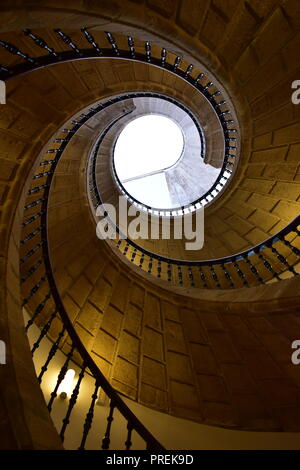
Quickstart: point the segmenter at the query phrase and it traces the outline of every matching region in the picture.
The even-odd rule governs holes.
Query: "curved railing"
[[[123,255],[133,264],[156,277],[182,286],[218,289],[225,289],[247,287],[278,281],[287,277],[299,275],[300,250],[298,248],[300,231],[297,229],[300,225],[300,214],[284,228],[261,243],[247,250],[225,257],[216,259],[195,261],[175,259],[156,254],[147,250],[129,238],[119,236],[115,241],[116,246]],[[102,132],[94,148],[91,158],[89,177],[89,186],[91,193],[91,198],[95,209],[104,203],[100,194],[95,171],[98,156],[103,140],[116,122],[112,121]],[[119,228],[114,226],[114,227],[119,234]]]
[[[0,39],[0,46],[11,54],[15,55],[20,63],[16,63],[11,66],[5,65],[0,65],[0,79],[5,81],[17,76],[60,63],[86,59],[119,59],[135,61],[158,67],[179,77],[204,96],[213,109],[223,131],[224,141],[224,160],[219,174],[210,190],[196,200],[187,205],[172,209],[172,215],[184,214],[185,210],[194,211],[200,207],[208,204],[222,192],[234,173],[237,164],[238,132],[237,128],[232,125],[236,123],[232,117],[232,112],[221,92],[205,73],[199,70],[192,64],[184,65],[184,60],[166,49],[151,45],[149,41],[144,42],[142,47],[136,47],[134,39],[130,36],[126,38],[127,42],[127,49],[121,49],[111,33],[98,31],[93,32],[97,37],[97,41],[87,28],[81,28],[81,44],[76,44],[71,37],[60,29],[55,29],[54,32],[61,41],[69,46],[70,50],[64,51],[57,51],[53,45],[49,44],[42,38],[28,29],[23,30],[24,39],[31,41],[37,46],[45,51],[45,55],[35,57],[20,49],[16,46]],[[130,202],[142,206],[145,211],[158,211],[160,216],[165,212],[143,204],[130,196],[119,182],[123,192],[128,197]],[[196,119],[191,115],[200,133],[200,138],[202,134]],[[100,43],[109,43],[110,48],[99,46]],[[175,104],[187,110],[183,105],[176,100]],[[85,48],[87,42],[92,48]],[[154,95],[149,92],[149,96]]]
[[[65,355],[65,360],[60,370],[48,403],[48,408],[51,412],[58,390],[72,361],[77,364],[80,370],[77,382],[73,390],[59,434],[63,440],[78,398],[85,375],[93,377],[95,387],[87,411],[79,448],[84,450],[93,421],[95,405],[100,388],[110,400],[110,410],[107,419],[107,425],[102,442],[102,449],[108,449],[110,445],[110,437],[115,409],[119,411],[125,419],[127,428],[124,443],[125,448],[131,448],[133,431],[137,432],[145,442],[146,448],[154,450],[163,449],[159,443],[135,416],[106,379],[88,353],[74,328],[60,297],[53,274],[49,252],[47,227],[49,192],[56,167],[64,151],[72,137],[83,124],[105,107],[116,102],[116,98],[100,104],[73,120],[71,126],[63,130],[40,164],[45,170],[35,172],[24,209],[23,236],[21,243],[21,282],[24,295],[23,305],[33,314],[25,327],[28,331],[42,315],[45,319],[39,336],[31,348],[34,355],[43,340],[53,329],[56,333],[47,357],[38,374],[38,380],[40,384],[58,351],[62,349]],[[297,276],[300,250],[298,249],[300,217],[298,216],[288,226],[262,243],[253,248],[229,257],[205,261],[188,261],[172,259],[157,255],[144,249],[129,239],[116,241],[116,246],[132,264],[159,278],[183,286],[225,289],[251,286],[280,280],[288,275]],[[221,92],[213,88],[212,82],[204,83],[205,77],[203,73],[192,76],[193,66],[189,65],[185,70],[180,68],[180,58],[176,57],[174,63],[168,63],[166,49],[161,49],[160,58],[151,55],[151,45],[146,41],[144,53],[135,52],[133,39],[128,37],[128,51],[120,50],[110,33],[105,34],[111,45],[110,49],[100,48],[87,30],[83,28],[82,33],[93,49],[81,49],[64,33],[60,29],[55,32],[71,47],[70,51],[57,52],[42,39],[26,29],[25,35],[32,39],[37,45],[47,51],[47,55],[40,57],[32,57],[10,44],[0,40],[0,45],[26,62],[8,67],[4,65],[0,66],[1,79],[5,80],[40,68],[58,63],[86,58],[110,57],[134,60],[158,66],[179,76],[200,91],[212,105],[223,127],[225,139],[225,153],[224,168],[232,174],[232,168],[235,164],[236,140],[232,135],[236,133],[236,129],[232,128],[232,120],[225,120],[230,111],[224,108],[226,102],[220,98]],[[100,204],[101,200],[92,170],[90,187],[95,207]],[[94,158],[96,159],[99,147],[95,147]],[[216,192],[222,190],[216,185]]]
[[[278,281],[287,277],[298,275],[299,256],[300,252],[297,244],[299,240],[299,217],[296,217],[293,221],[275,235],[254,247],[231,256],[217,259],[196,261],[173,259],[150,252],[128,238],[115,240],[116,247],[131,263],[158,278],[180,286],[210,289],[227,289],[247,287]],[[49,149],[48,153],[61,155],[67,144],[82,125],[97,113],[120,101],[136,96],[130,93],[126,95],[118,96],[97,105],[71,122],[70,128],[61,130],[65,137],[56,140],[56,148]],[[89,177],[89,187],[91,195],[91,199],[95,209],[103,202],[97,186],[95,171],[97,155],[102,142],[108,132],[119,118],[110,123],[101,134],[95,147],[91,161]],[[52,166],[56,160],[41,161],[41,166],[50,165],[50,171],[37,174],[34,178],[40,180],[53,172]],[[33,193],[40,193],[47,190],[47,184],[32,188]]]
[[[89,406],[86,411],[86,416],[78,448],[84,451],[93,421],[95,407],[100,390],[109,399],[109,411],[106,428],[101,445],[102,449],[109,449],[115,409],[119,411],[126,422],[124,434],[124,448],[128,450],[132,448],[132,433],[136,432],[145,442],[145,448],[153,450],[162,450],[163,447],[138,419],[107,380],[89,354],[72,324],[58,291],[52,268],[48,243],[48,217],[49,195],[56,167],[73,135],[80,126],[75,123],[71,131],[66,129],[62,133],[66,133],[65,137],[55,139],[54,144],[55,148],[49,149],[45,156],[54,155],[53,159],[41,159],[33,177],[24,209],[23,233],[20,245],[21,284],[23,295],[23,306],[32,314],[26,326],[27,331],[36,323],[41,323],[42,327],[39,335],[32,347],[32,354],[34,355],[44,339],[51,337],[52,345],[38,375],[38,381],[41,385],[44,377],[59,351],[63,351],[65,359],[58,374],[54,388],[51,392],[47,406],[50,413],[58,395],[58,391],[69,367],[73,362],[79,369],[78,378],[68,403],[67,409],[61,425],[60,436],[63,442],[85,375],[91,376],[94,381],[94,391],[91,395]],[[40,166],[46,167],[46,171],[40,172]],[[36,180],[40,181],[40,185],[36,186]],[[91,116],[95,114],[94,110],[90,112]]]

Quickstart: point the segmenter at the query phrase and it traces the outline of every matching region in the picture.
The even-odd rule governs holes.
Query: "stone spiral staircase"
[[[164,448],[131,410],[123,396],[161,412],[200,423],[244,431],[299,432],[299,371],[291,362],[291,343],[299,333],[299,204],[298,109],[290,101],[290,84],[298,72],[292,52],[299,41],[299,14],[296,2],[241,2],[233,16],[231,2],[207,2],[201,25],[200,44],[191,12],[187,17],[185,2],[176,2],[176,19],[168,2],[128,2],[126,13],[117,2],[98,11],[58,12],[50,6],[35,7],[23,25],[17,7],[2,10],[9,26],[1,31],[1,79],[7,83],[7,102],[1,114],[1,204],[1,268],[3,275],[0,332],[7,345],[7,367],[0,368],[2,405],[0,426],[6,429],[4,448],[62,448],[73,448],[68,436],[77,428],[78,448],[110,448],[112,427],[123,426],[119,446],[128,449],[143,445],[152,451]],[[131,101],[138,94],[152,93],[185,104],[202,124],[201,103],[206,101],[213,110],[205,125],[208,147],[214,150],[221,140],[214,122],[218,117],[224,138],[224,171],[231,175],[211,194],[192,204],[206,204],[205,249],[187,256],[180,241],[134,243],[131,239],[100,243],[95,234],[94,210],[100,202],[115,202],[120,191],[110,171],[109,160],[120,117],[124,115],[124,99]],[[76,382],[58,426],[59,387],[70,365],[76,369]],[[75,419],[82,393],[89,397],[79,427]],[[103,428],[99,432],[97,402],[108,405]],[[54,361],[57,373],[50,390],[48,382]],[[25,317],[31,349],[24,331],[22,307]],[[166,15],[160,26],[148,17],[161,18]],[[218,42],[222,29],[227,31],[225,41]],[[60,438],[50,420],[48,410],[52,413]],[[196,12],[199,17],[199,2],[190,2]],[[42,349],[33,369],[29,350],[35,359]],[[274,27],[283,33],[274,40]],[[169,44],[170,32],[174,33],[174,44]],[[284,73],[282,62],[289,69],[288,78]],[[138,20],[140,10],[146,15]]]

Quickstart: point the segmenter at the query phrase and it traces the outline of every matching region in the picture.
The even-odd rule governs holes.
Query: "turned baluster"
[[[42,241],[37,244],[30,250],[25,254],[23,258],[20,259],[20,263],[21,265],[25,263],[28,259],[42,247],[45,242],[45,240],[40,240]]]
[[[57,33],[61,40],[72,48],[76,53],[80,55],[81,53],[78,47],[77,46],[68,35],[67,35],[60,29],[54,29],[55,33]]]
[[[244,286],[249,287],[249,285],[244,273],[243,272],[240,268],[241,267],[237,264],[236,259],[233,263],[233,265],[235,268],[238,274],[238,275],[242,281]]]
[[[137,252],[137,248],[134,248],[134,249],[131,256],[131,260],[129,260],[133,263],[135,259]]]
[[[181,266],[179,265],[176,267],[178,268],[178,272],[179,284],[182,285],[183,283],[183,279]]]
[[[190,64],[187,68],[185,72],[184,77],[187,78],[190,74],[193,69],[193,64]]]
[[[181,57],[177,56],[174,62],[173,69],[174,72],[177,71],[178,68],[181,62]]]
[[[271,249],[272,253],[274,253],[280,262],[291,272],[295,275],[297,275],[296,271],[294,270],[293,266],[289,265],[289,264],[283,255],[280,253],[278,251],[274,246],[270,246],[272,247],[268,247]]]
[[[40,313],[41,313],[47,302],[50,298],[52,295],[50,290],[45,297],[43,301],[39,303],[39,304],[36,308],[31,318],[28,322],[25,328],[26,330],[27,331],[34,322]]]
[[[94,409],[96,401],[98,398],[98,391],[100,386],[98,381],[96,380],[94,392],[93,391],[90,407],[86,416],[86,417],[83,429],[83,434],[79,450],[85,450],[85,446],[88,435],[92,425],[94,414]]]
[[[110,412],[108,417],[107,418],[107,425],[104,437],[102,441],[102,449],[104,450],[108,450],[110,445],[110,436],[112,423],[114,418],[113,419],[113,415],[115,407],[113,400],[111,400],[110,405]]]
[[[139,267],[142,268],[144,261],[144,256],[145,256],[143,252],[140,258],[140,260]]]
[[[94,38],[87,29],[88,28],[82,28],[81,31],[84,35],[87,40],[93,47],[96,50],[99,55],[102,55],[102,52],[99,46],[95,41]]]
[[[128,44],[129,50],[131,54],[131,57],[134,58],[135,58],[135,54],[134,41],[132,37],[130,36],[128,36]]]
[[[149,41],[146,41],[145,44],[145,51],[148,64],[149,63],[151,62],[151,45]]]
[[[38,382],[41,383],[42,381],[43,376],[46,372],[48,368],[48,366],[52,359],[55,355],[59,347],[59,344],[64,335],[66,331],[65,326],[63,326],[56,340],[53,344],[49,352],[46,360],[44,364],[41,368],[41,369],[40,373],[38,377]]]
[[[112,34],[108,32],[105,32],[106,36],[107,39],[116,55],[120,56],[119,50],[117,46],[117,44]]]
[[[264,283],[264,281],[258,272],[256,268],[251,262],[249,259],[248,255],[245,255],[243,256],[246,263],[249,267],[252,273],[253,273],[260,283]]]
[[[297,256],[300,257],[300,250],[296,247],[291,244],[288,240],[283,237],[281,240],[285,245],[286,246]]]
[[[167,270],[168,281],[171,282],[172,273],[171,269],[171,265],[168,261]]]
[[[47,276],[45,275],[43,275],[37,283],[30,291],[28,295],[23,301],[22,306],[25,306],[33,295],[36,293],[43,283],[47,280]]]
[[[148,269],[148,273],[151,274],[152,270],[153,262],[153,258],[151,257],[149,258]]]
[[[127,437],[125,443],[125,449],[129,451],[132,445],[132,434],[133,428],[131,424],[129,422],[127,425]]]
[[[274,277],[278,280],[280,280],[280,278],[277,272],[275,272],[272,266],[267,259],[263,256],[261,252],[258,252],[258,256],[259,258],[263,263],[266,268],[272,275]]]
[[[234,288],[235,287],[233,282],[232,278],[226,268],[224,263],[222,263],[221,266],[222,269],[225,275],[225,276],[229,283],[231,288]]]
[[[55,399],[57,395],[57,391],[59,387],[67,372],[69,363],[73,355],[75,348],[76,347],[72,344],[70,351],[67,355],[66,359],[59,373],[56,384],[54,389],[51,393],[50,399],[47,406],[47,407],[50,413],[51,412],[52,406]]]
[[[209,287],[207,286],[206,277],[201,267],[199,265],[198,269],[200,277],[202,283],[204,288],[205,288]]]
[[[218,288],[221,288],[221,285],[220,285],[218,277],[213,266],[214,265],[210,265],[210,269],[212,278],[213,279],[215,283]]]
[[[21,57],[28,62],[33,63],[31,64],[36,64],[36,60],[28,55],[28,54],[23,52],[15,46],[13,44],[0,40],[0,45],[10,53]]]
[[[57,316],[57,308],[52,314],[47,322],[43,327],[39,336],[37,340],[33,345],[32,349],[31,350],[32,355],[34,355],[35,351],[38,349],[43,338],[45,337],[49,330],[51,326],[53,321]]]
[[[188,266],[188,273],[191,286],[191,287],[195,287],[194,279],[192,270],[191,266]]]
[[[162,270],[161,266],[161,262],[162,261],[158,260],[157,273],[157,277],[160,278],[161,278],[161,268]]]
[[[162,67],[164,67],[166,63],[167,54],[167,50],[164,48],[162,48],[161,53],[161,63]]]
[[[31,30],[27,29],[24,29],[23,32],[26,36],[30,37],[40,48],[47,50],[47,52],[55,57],[58,57],[58,53],[51,47],[49,47],[45,40],[38,36],[32,33]]]
[[[67,427],[70,421],[70,417],[77,400],[79,394],[80,388],[81,383],[83,379],[86,367],[86,363],[83,363],[77,382],[75,387],[72,393],[71,397],[69,401],[69,405],[64,419],[63,420],[63,424],[60,433],[60,437],[62,441],[64,441],[65,433]]]

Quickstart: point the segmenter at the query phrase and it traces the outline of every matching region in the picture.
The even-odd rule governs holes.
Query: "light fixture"
[[[60,396],[61,399],[65,399],[69,396],[71,395],[71,391],[73,390],[73,385],[75,374],[75,370],[71,369],[69,369],[66,374],[59,387],[57,392]]]

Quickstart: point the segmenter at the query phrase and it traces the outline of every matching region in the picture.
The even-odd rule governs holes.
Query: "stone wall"
[[[52,252],[58,268],[56,274],[65,305],[79,334],[96,362],[117,390],[129,397],[155,409],[200,422],[243,429],[280,430],[299,431],[298,422],[299,409],[298,402],[300,369],[291,364],[291,345],[299,328],[299,301],[297,297],[298,280],[283,281],[277,298],[269,301],[264,287],[231,293],[224,297],[224,292],[214,292],[210,299],[193,299],[188,291],[185,296],[165,290],[144,280],[121,263],[108,251],[105,243],[87,236],[78,228],[79,239],[74,237],[65,263],[66,252],[58,248]],[[67,220],[62,220],[63,231],[71,232]],[[271,294],[272,299],[278,290],[273,284]],[[77,235],[75,226],[71,229]],[[87,228],[89,221],[83,222]]]
[[[95,26],[153,41],[179,53],[196,64],[202,63],[215,74],[235,103],[241,126],[243,142],[240,169],[231,187],[208,214],[211,236],[215,239],[214,254],[221,255],[237,251],[260,241],[283,226],[299,212],[299,108],[290,103],[291,82],[299,77],[297,54],[299,43],[300,12],[298,3],[292,0],[248,1],[204,1],[200,8],[197,0],[171,2],[151,0],[147,1],[75,2],[70,6],[48,0],[42,3],[13,1],[1,7],[3,39],[18,44],[24,41],[22,33],[5,33],[27,27],[35,28]],[[106,340],[107,347],[94,352],[120,389],[150,405],[192,418],[212,422],[256,428],[296,430],[299,413],[297,402],[299,387],[298,369],[290,364],[290,343],[298,329],[298,317],[295,308],[282,299],[279,303],[281,312],[266,309],[264,304],[254,305],[251,319],[242,311],[230,315],[222,304],[222,310],[211,312],[207,305],[182,307],[181,303],[156,288],[140,285],[138,279],[132,280],[128,291],[130,272],[122,273],[111,264],[105,265],[102,256],[95,258],[90,243],[79,233],[75,248],[84,240],[85,244],[75,258],[69,253],[68,272],[64,266],[61,279],[70,289],[76,282],[86,287],[65,293],[70,313],[90,310],[89,319],[94,314],[96,325],[91,344],[100,349]],[[86,105],[111,92],[113,85],[121,83],[124,91],[128,89],[126,79],[128,67],[117,64],[113,67],[83,61],[58,66],[8,82],[8,106],[1,108],[0,203],[1,269],[3,282],[1,286],[1,338],[9,338],[9,315],[13,301],[16,321],[20,328],[21,310],[17,284],[18,274],[16,249],[9,247],[15,214],[24,183],[32,164],[47,138],[72,114]],[[10,406],[1,410],[2,433],[15,448],[41,446],[39,427],[29,430],[22,425],[13,431],[6,424],[13,421],[12,410],[24,411],[29,404],[22,398],[19,408]],[[8,342],[8,355],[12,360],[5,370],[5,388],[17,392],[14,371],[27,346],[19,348],[18,331],[13,342]],[[111,296],[117,283],[130,295]],[[126,351],[119,349],[127,336],[129,347]],[[7,65],[15,61],[15,57],[7,54]],[[126,378],[121,374],[125,363],[129,374]],[[11,276],[8,261],[14,265],[15,275]],[[150,337],[153,345],[150,353],[146,338]],[[62,231],[61,240],[70,235]],[[125,326],[125,311],[130,325]],[[144,77],[146,71],[136,68]],[[79,227],[74,218],[74,230]],[[184,308],[191,310],[187,316]],[[18,246],[18,231],[15,242]]]

